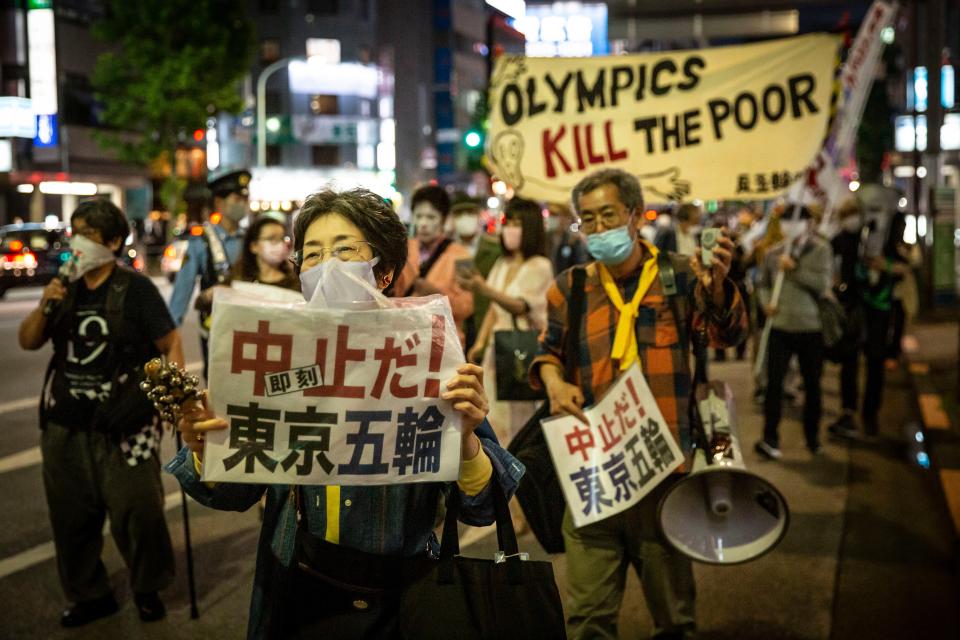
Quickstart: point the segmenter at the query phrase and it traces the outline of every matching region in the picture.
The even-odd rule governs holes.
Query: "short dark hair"
[[[88,226],[100,232],[104,244],[108,244],[119,237],[121,241],[119,248],[114,252],[119,258],[124,248],[124,243],[130,232],[130,226],[123,212],[107,198],[97,197],[80,203],[71,216],[71,227],[76,220],[82,220]]]
[[[679,222],[689,222],[699,220],[701,213],[700,207],[691,203],[683,203],[676,210],[676,217]]]
[[[415,208],[420,202],[427,202],[440,212],[444,220],[449,213],[451,204],[449,195],[443,188],[435,185],[428,185],[419,188],[414,192],[411,198],[411,209]]]
[[[323,216],[333,213],[339,214],[359,228],[367,242],[371,244],[375,255],[380,257],[380,261],[373,269],[378,278],[390,273],[394,282],[407,261],[407,229],[383,197],[363,188],[356,188],[346,191],[323,190],[308,196],[303,203],[294,225],[294,249],[299,252],[303,249],[305,233],[312,223]]]
[[[505,219],[519,219],[521,223],[522,236],[521,243],[521,251],[525,259],[535,256],[544,256],[546,252],[546,238],[541,207],[535,202],[521,198],[515,197],[506,204],[504,210]],[[501,246],[505,254],[509,253],[501,237]]]
[[[251,224],[245,234],[241,254],[236,270],[241,280],[248,281],[254,281],[259,278],[259,266],[257,262],[257,257],[251,250],[251,246],[258,241],[262,228],[271,224],[282,227],[286,233],[286,225],[279,220],[268,215],[259,215]],[[280,270],[289,274],[293,265],[288,261],[279,266]]]
[[[631,212],[644,205],[641,186],[639,180],[633,175],[620,169],[603,169],[590,174],[583,178],[574,188],[572,194],[572,203],[578,216],[580,215],[580,206],[579,199],[583,194],[588,193],[605,185],[612,185],[617,188],[620,200],[627,208]]]

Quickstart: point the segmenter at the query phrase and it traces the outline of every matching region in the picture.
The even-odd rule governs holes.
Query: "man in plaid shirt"
[[[669,254],[676,285],[675,304],[665,294],[659,274],[656,248],[638,236],[644,207],[640,185],[635,177],[620,170],[606,169],[587,176],[574,189],[572,198],[591,254],[597,260],[585,266],[583,318],[579,339],[579,352],[574,356],[565,353],[567,309],[572,287],[572,269],[559,274],[548,293],[548,328],[540,339],[542,351],[530,368],[532,385],[546,388],[553,414],[570,414],[585,420],[582,407],[592,404],[613,384],[619,373],[638,360],[660,409],[688,459],[678,472],[688,471],[691,442],[688,409],[692,380],[687,336],[705,335],[711,347],[733,347],[745,338],[748,325],[747,310],[734,284],[727,278],[734,246],[724,234],[719,238],[710,268],[703,268],[699,254],[692,258]],[[693,572],[690,560],[669,548],[659,533],[656,520],[658,502],[677,476],[673,475],[632,508],[599,522],[575,529],[568,508],[563,523],[569,583],[568,631],[571,638],[615,638],[628,563],[637,570],[654,621],[656,638],[690,638],[695,633]],[[567,357],[577,357],[573,380],[565,380]],[[681,329],[674,308],[685,324]]]

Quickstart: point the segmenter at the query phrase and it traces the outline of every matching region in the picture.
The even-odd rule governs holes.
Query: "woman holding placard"
[[[489,406],[482,382],[483,370],[474,364],[459,365],[456,376],[444,382],[439,396],[460,413],[462,434],[459,479],[456,483],[427,482],[378,486],[290,486],[267,484],[205,483],[199,480],[206,433],[228,427],[226,420],[212,413],[206,401],[187,406],[178,427],[188,445],[165,468],[176,476],[187,493],[207,507],[244,511],[266,494],[267,504],[262,526],[248,632],[250,638],[295,637],[322,628],[325,637],[397,637],[399,598],[394,580],[411,560],[437,549],[433,530],[441,495],[459,491],[461,522],[483,526],[493,522],[494,491],[502,490],[508,500],[515,490],[524,468],[499,445],[485,417]],[[373,192],[359,189],[340,193],[325,190],[307,198],[295,223],[293,257],[307,300],[320,295],[332,307],[348,307],[370,297],[371,291],[389,288],[406,261],[406,229],[390,206]]]

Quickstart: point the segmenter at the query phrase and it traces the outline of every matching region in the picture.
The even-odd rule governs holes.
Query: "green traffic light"
[[[464,138],[464,143],[470,148],[476,148],[480,146],[482,142],[482,137],[478,132],[474,131],[469,131]]]

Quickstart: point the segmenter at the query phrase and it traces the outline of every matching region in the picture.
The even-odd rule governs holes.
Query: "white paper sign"
[[[576,527],[594,523],[621,512],[636,504],[683,462],[683,455],[659,409],[639,366],[635,364],[624,372],[598,403],[585,411],[590,426],[571,416],[562,416],[542,421],[543,431],[568,505]]]
[[[249,292],[226,289],[216,291],[210,345],[210,398],[213,411],[230,423],[229,429],[207,435],[202,476],[204,481],[292,484],[374,485],[457,480],[460,460],[460,414],[439,397],[444,383],[465,360],[446,297],[396,300],[396,307],[364,311],[309,308],[302,300],[296,303],[250,297]]]

